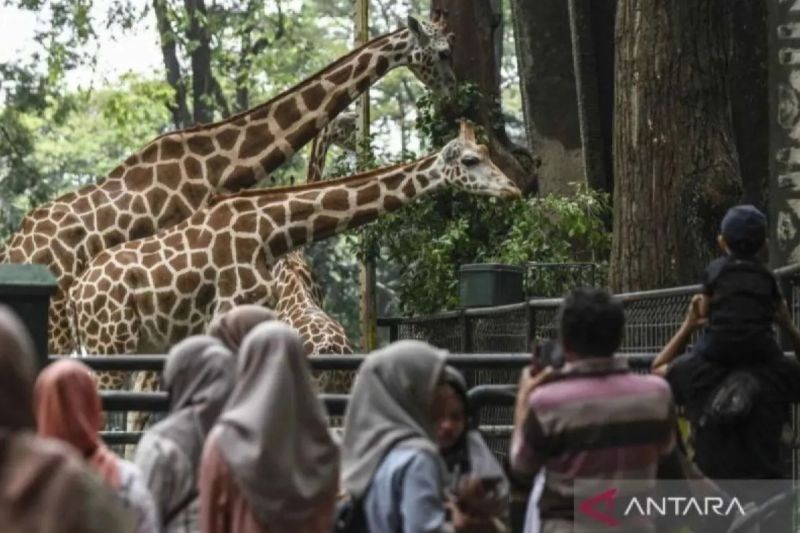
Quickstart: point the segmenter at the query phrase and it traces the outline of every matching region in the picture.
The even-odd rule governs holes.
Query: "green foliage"
[[[47,95],[35,106],[5,106],[0,114],[0,133],[7,137],[8,143],[0,143],[0,196],[6,201],[1,205],[0,238],[4,238],[17,226],[22,215],[30,209],[58,195],[101,178],[134,151],[165,128],[170,121],[166,103],[171,97],[172,90],[164,83],[129,75],[120,80],[119,87],[97,91],[79,91],[58,98]]]
[[[414,314],[427,313],[456,308],[458,304],[458,267],[464,263],[493,262],[521,265],[528,262],[606,261],[610,247],[610,236],[604,226],[604,219],[609,213],[608,197],[579,187],[573,197],[549,196],[509,202],[471,196],[461,193],[444,192],[422,200],[380,221],[380,231],[385,261],[404,266],[393,286],[399,297],[402,311]]]

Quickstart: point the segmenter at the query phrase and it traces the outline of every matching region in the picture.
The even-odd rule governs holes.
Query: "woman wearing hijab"
[[[87,366],[73,359],[66,359],[52,363],[41,372],[35,384],[34,399],[39,436],[61,440],[75,448],[102,479],[121,499],[124,505],[135,515],[138,533],[155,533],[159,531],[154,501],[145,484],[137,467],[113,454],[100,439],[98,433],[104,423],[101,401],[94,380]]]
[[[135,462],[142,472],[147,485],[154,497],[162,525],[166,533],[195,533],[200,531],[197,472],[199,468],[205,439],[216,421],[233,389],[235,377],[235,359],[219,339],[204,334],[190,337],[175,345],[168,354],[162,381],[170,397],[170,414],[145,433],[137,448]]]
[[[200,475],[201,522],[203,533],[330,533],[338,483],[338,450],[328,432],[324,409],[315,394],[299,334],[290,327],[273,321],[258,325],[245,337],[238,355],[238,376],[236,386],[228,404],[209,436],[204,450]]]
[[[116,497],[92,475],[74,451],[59,442],[38,437],[35,433],[35,420],[33,406],[33,388],[35,376],[35,357],[32,342],[23,324],[7,307],[0,305],[0,531],[34,533],[101,533],[110,531],[130,533],[135,532],[133,518],[124,509]]]
[[[446,494],[446,471],[435,441],[434,414],[441,406],[442,387],[440,382],[445,364],[445,353],[419,341],[400,341],[370,355],[362,365],[357,375],[346,415],[342,448],[343,484],[353,501],[362,506],[367,527],[371,533],[415,533],[442,532],[466,529],[469,525],[460,511],[448,501]],[[452,524],[447,519],[448,508],[453,514]]]
[[[208,334],[217,338],[236,356],[243,340],[254,327],[264,322],[279,320],[277,313],[271,309],[257,305],[247,304],[234,307],[225,313],[215,318],[208,327]]]
[[[460,372],[453,367],[447,366],[444,373],[444,390],[442,406],[437,413],[436,425],[437,441],[440,452],[446,463],[448,474],[448,483],[455,493],[463,496],[462,507],[468,514],[477,514],[494,520],[490,520],[495,531],[505,531],[509,516],[509,500],[510,488],[508,480],[502,468],[484,441],[480,433],[473,425],[473,415],[468,398],[466,382]]]

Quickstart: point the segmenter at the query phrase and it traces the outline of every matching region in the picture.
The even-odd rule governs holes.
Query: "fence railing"
[[[529,353],[532,341],[538,338],[551,338],[557,335],[557,312],[563,298],[529,299],[522,303],[493,307],[463,309],[416,317],[383,317],[378,319],[378,326],[388,328],[390,341],[402,339],[419,339],[454,352],[469,353],[480,353],[501,351]],[[691,297],[700,290],[699,284],[672,288],[619,294],[626,308],[626,326],[621,352],[658,352],[672,336],[682,322]],[[775,271],[796,323],[800,314],[800,264],[781,268]]]
[[[505,458],[512,419],[511,406],[520,369],[530,363],[530,355],[523,353],[455,354],[448,355],[447,363],[461,370],[470,386],[469,395],[474,404],[480,423],[486,430],[487,440],[498,458]],[[166,392],[141,392],[100,390],[104,410],[109,413],[135,411],[162,413],[169,410],[169,399]],[[95,371],[121,371],[125,372],[148,371],[162,372],[166,358],[164,355],[139,355],[135,356],[88,356],[80,359]],[[317,356],[309,359],[313,371],[356,370],[364,360],[364,355],[346,356]],[[350,396],[343,394],[320,394],[319,398],[325,405],[329,415],[335,418],[344,414]],[[138,432],[116,431],[103,431],[102,436],[108,444],[135,444],[142,435]],[[628,359],[633,370],[640,372],[648,372],[654,354],[620,354]],[[66,356],[52,356],[49,360],[54,361]]]

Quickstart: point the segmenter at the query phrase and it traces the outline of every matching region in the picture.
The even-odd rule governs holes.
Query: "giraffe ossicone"
[[[445,90],[454,80],[450,63],[450,42],[441,21],[427,22],[410,17],[407,27],[376,38],[334,62],[323,70],[265,103],[222,121],[164,134],[147,144],[117,167],[101,182],[64,195],[31,211],[8,242],[7,261],[15,263],[39,263],[48,267],[58,280],[58,288],[51,301],[49,312],[50,353],[68,353],[73,342],[69,337],[67,296],[74,281],[82,276],[96,255],[121,243],[137,240],[178,224],[192,216],[213,194],[237,191],[252,185],[282,164],[359,95],[391,69],[401,66],[408,66],[423,83],[436,90]]]

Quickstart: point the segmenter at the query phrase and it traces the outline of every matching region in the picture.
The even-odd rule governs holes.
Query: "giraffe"
[[[357,114],[354,112],[346,111],[337,116],[312,142],[306,176],[306,183],[312,183],[323,179],[326,158],[329,148],[334,145],[351,152],[356,152],[356,143],[355,138]]]
[[[323,295],[310,266],[302,250],[297,249],[280,258],[272,268],[272,278],[276,286],[277,301],[274,307],[280,319],[295,328],[300,334],[307,355],[330,354],[348,355],[353,353],[353,348],[342,325],[327,313],[322,307]],[[306,175],[306,183],[313,183],[322,180],[329,146],[335,145],[352,152],[356,150],[355,135],[357,114],[351,112],[342,112],[312,141]],[[315,383],[319,391],[334,393],[349,393],[353,372],[315,372]],[[154,387],[150,383],[139,383],[144,391]]]
[[[447,34],[442,18],[428,22],[409,16],[406,27],[376,38],[335,61],[326,68],[263,104],[219,122],[194,127],[161,135],[132,155],[98,183],[66,194],[33,210],[23,220],[18,231],[8,240],[7,261],[15,263],[39,263],[48,266],[59,282],[49,309],[49,352],[69,353],[74,344],[70,339],[67,298],[71,286],[83,273],[95,255],[120,243],[147,237],[187,219],[214,194],[237,191],[253,185],[283,163],[297,150],[317,135],[326,124],[372,84],[393,68],[406,66],[428,87],[437,92],[447,91],[454,81],[450,58],[452,34]]]
[[[122,244],[98,254],[70,292],[72,321],[83,342],[92,353],[114,354],[160,352],[184,337],[202,331],[211,318],[238,304],[274,302],[274,284],[270,283],[271,268],[279,258],[302,246],[366,224],[436,189],[449,187],[475,194],[508,198],[520,196],[520,190],[490,161],[487,147],[477,144],[471,128],[463,123],[461,134],[441,150],[410,163],[396,165],[343,178],[291,187],[246,191],[230,195],[218,195],[186,221],[153,236]]]
[[[353,351],[342,326],[322,309],[323,294],[315,279],[313,272],[302,251],[298,249],[290,252],[276,261],[272,269],[272,278],[275,284],[276,301],[273,306],[281,320],[293,326],[300,333],[307,354],[349,354]],[[356,114],[351,112],[344,112],[337,117],[314,140],[311,147],[307,168],[306,183],[313,183],[321,180],[324,171],[326,155],[331,145],[336,145],[346,150],[355,151],[355,136]]]

